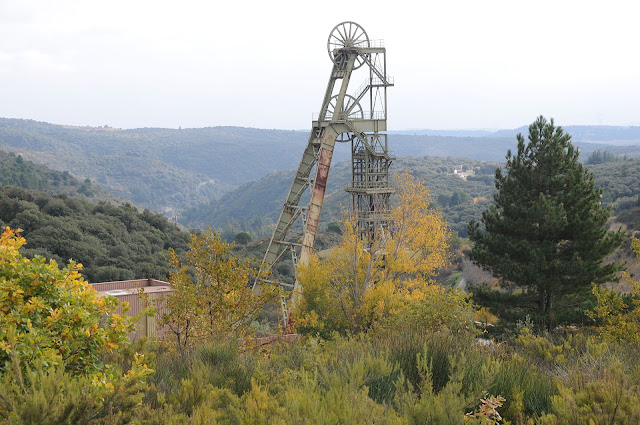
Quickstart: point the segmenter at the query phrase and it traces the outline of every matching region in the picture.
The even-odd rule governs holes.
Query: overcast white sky
[[[330,30],[338,23],[350,19],[362,25],[371,39],[385,39],[388,71],[397,84],[389,90],[389,128],[394,129],[426,129],[513,128],[530,123],[540,114],[555,118],[558,125],[585,124],[640,125],[640,4],[636,1],[491,1],[412,1],[253,1],[231,0],[218,1],[56,0],[0,0],[0,116],[76,125],[109,125],[115,127],[197,127],[227,125],[287,129],[309,129],[312,113],[318,111],[332,66],[325,47]]]

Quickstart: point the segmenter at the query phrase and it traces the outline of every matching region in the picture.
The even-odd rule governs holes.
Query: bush
[[[60,357],[68,371],[78,374],[91,374],[103,368],[100,357],[103,352],[113,350],[128,342],[127,335],[132,329],[134,318],[112,314],[119,302],[114,297],[101,297],[84,281],[79,273],[81,266],[72,262],[61,271],[55,261],[48,262],[42,257],[36,257],[32,260],[24,257],[18,250],[27,242],[8,226],[0,238],[0,373],[10,371],[18,383],[22,380],[21,376],[28,377],[27,369],[38,361],[44,366],[61,366]]]
[[[551,412],[551,397],[557,394],[557,389],[550,377],[541,373],[534,368],[522,357],[514,356],[513,358],[504,362],[500,368],[488,390],[489,394],[498,394],[506,398],[504,416],[506,420],[515,420],[524,415],[529,417]]]
[[[239,244],[244,245],[248,244],[252,239],[251,235],[247,232],[240,232],[235,235],[234,240],[235,242]]]
[[[331,232],[333,233],[340,234],[341,235],[343,231],[340,223],[335,221],[333,222],[328,223],[327,228],[327,232]]]
[[[14,381],[10,374],[5,374],[0,382],[0,420],[16,425],[65,424],[89,424],[104,419],[107,424],[124,424],[130,422],[142,400],[146,386],[145,380],[153,372],[143,364],[143,358],[136,356],[133,366],[124,376],[113,368],[108,368],[106,372],[93,375],[79,376],[66,371],[62,359],[58,359],[60,366],[49,365],[42,361],[37,361],[29,370],[29,384]]]

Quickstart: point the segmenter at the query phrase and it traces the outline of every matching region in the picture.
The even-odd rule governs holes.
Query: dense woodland
[[[220,195],[230,188],[260,177],[275,169],[288,168],[295,160],[294,147],[305,137],[299,132],[218,127],[199,129],[147,129],[123,130],[110,128],[70,127],[25,120],[0,119],[0,149],[22,154],[25,158],[61,171],[66,171],[82,180],[88,178],[115,194],[145,207],[170,214]]]
[[[93,185],[90,179],[80,181],[67,172],[60,172],[24,159],[21,155],[0,151],[0,184],[9,185],[52,194],[63,194],[68,196],[93,202],[108,201],[118,204],[123,204],[124,200],[115,196],[98,186]]]
[[[145,235],[144,251],[139,253],[125,247],[132,236],[116,229],[109,230],[116,236],[107,240],[101,240],[96,246],[107,244],[106,252],[121,253],[110,260],[103,254],[94,259],[84,249],[87,245],[78,231],[85,216],[98,207],[74,201],[78,200],[94,203],[110,201],[121,205],[120,209],[128,214],[141,216],[142,208],[124,207],[125,201],[112,195],[88,179],[82,182],[72,177],[69,173],[56,171],[33,163],[13,154],[4,153],[0,158],[2,165],[1,181],[6,184],[65,196],[56,198],[83,210],[62,218],[48,208],[34,204],[33,198],[47,199],[47,195],[3,189],[3,196],[13,196],[13,200],[0,209],[4,223],[23,228],[26,236],[40,227],[46,227],[64,221],[58,228],[72,230],[65,239],[75,240],[69,244],[58,244],[55,237],[38,237],[25,248],[29,255],[39,253],[63,263],[69,258],[80,259],[85,266],[85,273],[91,281],[125,278],[167,277],[167,266],[160,266],[164,260],[151,259],[152,255],[171,246],[179,249],[184,246],[185,235],[175,228],[175,235],[168,235],[169,242],[158,243],[158,239]],[[270,236],[272,225],[277,219],[283,199],[290,185],[292,172],[282,171],[273,173],[257,181],[246,184],[216,200],[185,212],[182,221],[187,227],[205,229],[209,226],[219,231],[225,240],[233,241],[239,233],[248,232],[251,240],[241,240],[236,249],[238,255],[259,259],[263,254],[262,239]],[[468,221],[479,219],[482,212],[491,202],[494,191],[493,174],[502,163],[478,161],[462,158],[404,157],[394,163],[394,169],[409,170],[428,187],[432,195],[433,205],[442,211],[452,229],[462,237],[466,236]],[[640,230],[636,210],[640,193],[640,161],[597,152],[585,162],[599,162],[589,166],[596,176],[597,185],[603,188],[603,201],[612,204],[619,221],[633,229]],[[343,189],[344,182],[349,180],[349,164],[344,162],[333,166],[322,218],[323,234],[318,241],[319,249],[324,249],[334,243],[328,225],[341,219],[342,206],[350,205],[348,195]],[[293,278],[288,258],[276,272],[278,278],[288,282]],[[37,210],[38,220],[27,223],[23,217]],[[124,215],[120,211],[114,218]],[[147,211],[142,214],[155,215]],[[23,215],[23,210],[31,210]]]
[[[429,157],[401,157],[393,163],[392,170],[408,170],[423,182],[432,193],[435,206],[441,208],[451,227],[462,237],[466,237],[468,221],[479,219],[482,212],[493,199],[495,170],[503,165],[499,162],[478,161],[465,158]],[[272,232],[268,226],[276,221],[294,174],[291,170],[272,173],[254,182],[248,183],[224,195],[220,198],[187,210],[179,220],[188,227],[204,229],[208,226],[219,229],[230,239],[239,231],[247,231],[257,237],[267,236]],[[600,161],[592,165],[587,161],[596,178],[596,185],[603,189],[603,201],[607,204],[612,204],[615,212],[619,213],[637,205],[640,194],[640,160],[609,155],[609,161]],[[341,206],[347,206],[351,203],[348,195],[343,189],[350,181],[349,163],[343,162],[332,166],[321,220],[325,225],[340,218]],[[595,158],[603,156],[600,151]],[[461,173],[454,174],[455,169]]]
[[[54,195],[8,186],[0,186],[0,225],[23,230],[23,235],[29,239],[22,252],[29,257],[39,255],[55,260],[63,266],[70,258],[84,265],[84,277],[91,282],[145,278],[167,279],[169,270],[165,254],[169,247],[184,252],[189,235],[162,215],[145,210],[141,212],[128,204],[117,206],[104,202],[96,204],[62,195]]]
[[[124,130],[108,127],[73,127],[26,120],[0,118],[0,149],[22,155],[26,159],[69,173],[80,180],[90,179],[93,184],[134,203],[172,217],[179,215],[186,210],[221,196],[230,190],[276,171],[289,170],[297,165],[309,133],[302,131],[267,130],[233,127],[215,127],[196,129],[169,129],[149,128]],[[488,134],[481,137],[459,137],[417,134],[390,134],[391,151],[398,157],[466,157],[474,160],[503,162],[507,150],[515,148],[515,132],[510,131]],[[639,137],[636,128],[579,126],[574,129],[582,136],[577,141],[585,158],[595,150],[607,151],[615,155],[640,156]],[[346,144],[337,146],[334,157],[336,163],[349,159],[349,149]],[[627,145],[611,145],[612,140]]]
[[[513,159],[507,163],[445,157],[401,157],[393,166],[406,172],[394,177],[399,189],[393,205],[392,231],[386,239],[362,242],[349,219],[339,215],[340,203],[349,203],[342,186],[349,181],[346,163],[333,166],[323,224],[316,246],[322,253],[297,271],[305,289],[285,331],[298,334],[283,338],[279,320],[279,291],[266,285],[257,297],[248,285],[257,273],[252,258],[263,256],[268,228],[291,181],[291,172],[277,171],[184,216],[190,226],[212,224],[219,229],[190,235],[162,216],[131,204],[117,205],[104,200],[100,182],[35,165],[19,155],[1,156],[0,225],[9,226],[0,237],[0,422],[15,424],[65,423],[106,424],[307,424],[583,424],[639,424],[640,370],[637,359],[640,348],[640,282],[632,273],[621,275],[623,293],[592,284],[607,273],[596,274],[598,260],[611,265],[605,272],[618,272],[621,258],[612,249],[640,256],[639,226],[640,161],[601,149],[584,159],[589,169],[576,162],[578,154],[565,144],[558,152],[572,173],[559,173],[553,187],[564,188],[578,181],[590,200],[587,209],[570,190],[557,199],[518,196],[494,203],[496,168],[501,168],[497,179],[529,169]],[[500,226],[469,227],[469,221],[490,218],[482,212],[514,204],[529,214],[517,214],[512,239],[516,245],[566,235],[543,249],[581,248],[579,257],[561,252],[572,265],[551,288],[555,300],[540,311],[539,287],[523,278],[506,277],[500,266],[486,262],[503,279],[471,282],[467,292],[454,289],[465,253],[482,262],[476,251],[485,233]],[[129,342],[126,336],[136,320],[112,313],[118,303],[113,297],[97,298],[85,282],[155,276],[168,279],[177,289],[168,301],[172,312],[157,319],[172,330],[166,340]],[[3,132],[34,148],[46,131],[53,141],[72,140],[79,144],[94,137],[112,142],[127,131],[71,128],[5,119]],[[584,243],[582,232],[568,231],[566,217],[577,213],[573,227],[589,222],[595,236]],[[150,129],[129,136],[152,144],[163,131]],[[547,208],[549,230],[544,236],[534,210]],[[292,281],[291,268],[283,267],[270,277]],[[568,139],[552,131],[543,135],[566,144]],[[457,237],[470,230],[473,245]],[[607,220],[612,212],[624,230]],[[538,267],[550,271],[564,261]],[[592,248],[609,238],[597,253]],[[32,131],[31,139],[25,136],[24,125]]]
[[[462,235],[466,234],[466,226],[469,220],[478,216],[493,193],[493,174],[500,163],[457,158],[426,157],[422,158],[402,157],[393,163],[392,170],[408,170],[427,185],[437,203],[447,217],[451,227]],[[264,224],[271,224],[277,219],[294,175],[292,171],[274,172],[257,181],[246,184],[224,195],[220,198],[186,211],[181,218],[181,222],[189,227],[198,228],[212,227],[222,229],[230,234],[243,230],[259,236],[271,232],[267,229],[263,229]],[[343,189],[350,183],[350,163],[342,162],[332,166],[321,220],[325,225],[339,219],[343,207],[350,206],[350,197]],[[453,172],[457,169],[471,173],[464,179]]]

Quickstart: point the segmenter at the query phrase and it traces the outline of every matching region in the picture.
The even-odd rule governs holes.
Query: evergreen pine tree
[[[555,295],[587,293],[592,282],[599,283],[614,279],[620,268],[612,263],[603,264],[603,259],[621,244],[623,231],[609,232],[606,225],[612,209],[601,206],[601,189],[595,188],[593,174],[578,161],[579,152],[572,144],[570,135],[541,116],[529,128],[529,143],[525,145],[524,136],[517,134],[518,148],[515,157],[509,150],[507,157],[506,172],[496,169],[495,182],[496,189],[495,204],[483,213],[481,224],[473,221],[469,225],[469,236],[474,245],[469,255],[474,263],[489,270],[500,279],[537,292],[539,297],[539,312],[544,315],[551,311]]]

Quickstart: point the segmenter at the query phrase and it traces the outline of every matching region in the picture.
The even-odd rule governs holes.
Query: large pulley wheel
[[[336,64],[345,64],[348,58],[348,53],[338,50],[348,48],[366,48],[370,47],[369,40],[367,33],[359,24],[349,21],[341,23],[334,27],[330,33],[327,46],[329,55],[332,61]],[[362,66],[365,62],[364,56],[358,55],[355,60],[353,69],[357,69]]]
[[[355,120],[364,118],[363,109],[357,99],[352,96],[347,94],[345,95],[341,111],[337,115],[335,110],[338,99],[338,94],[330,98],[327,108],[326,119],[333,120],[333,119],[344,120]]]

